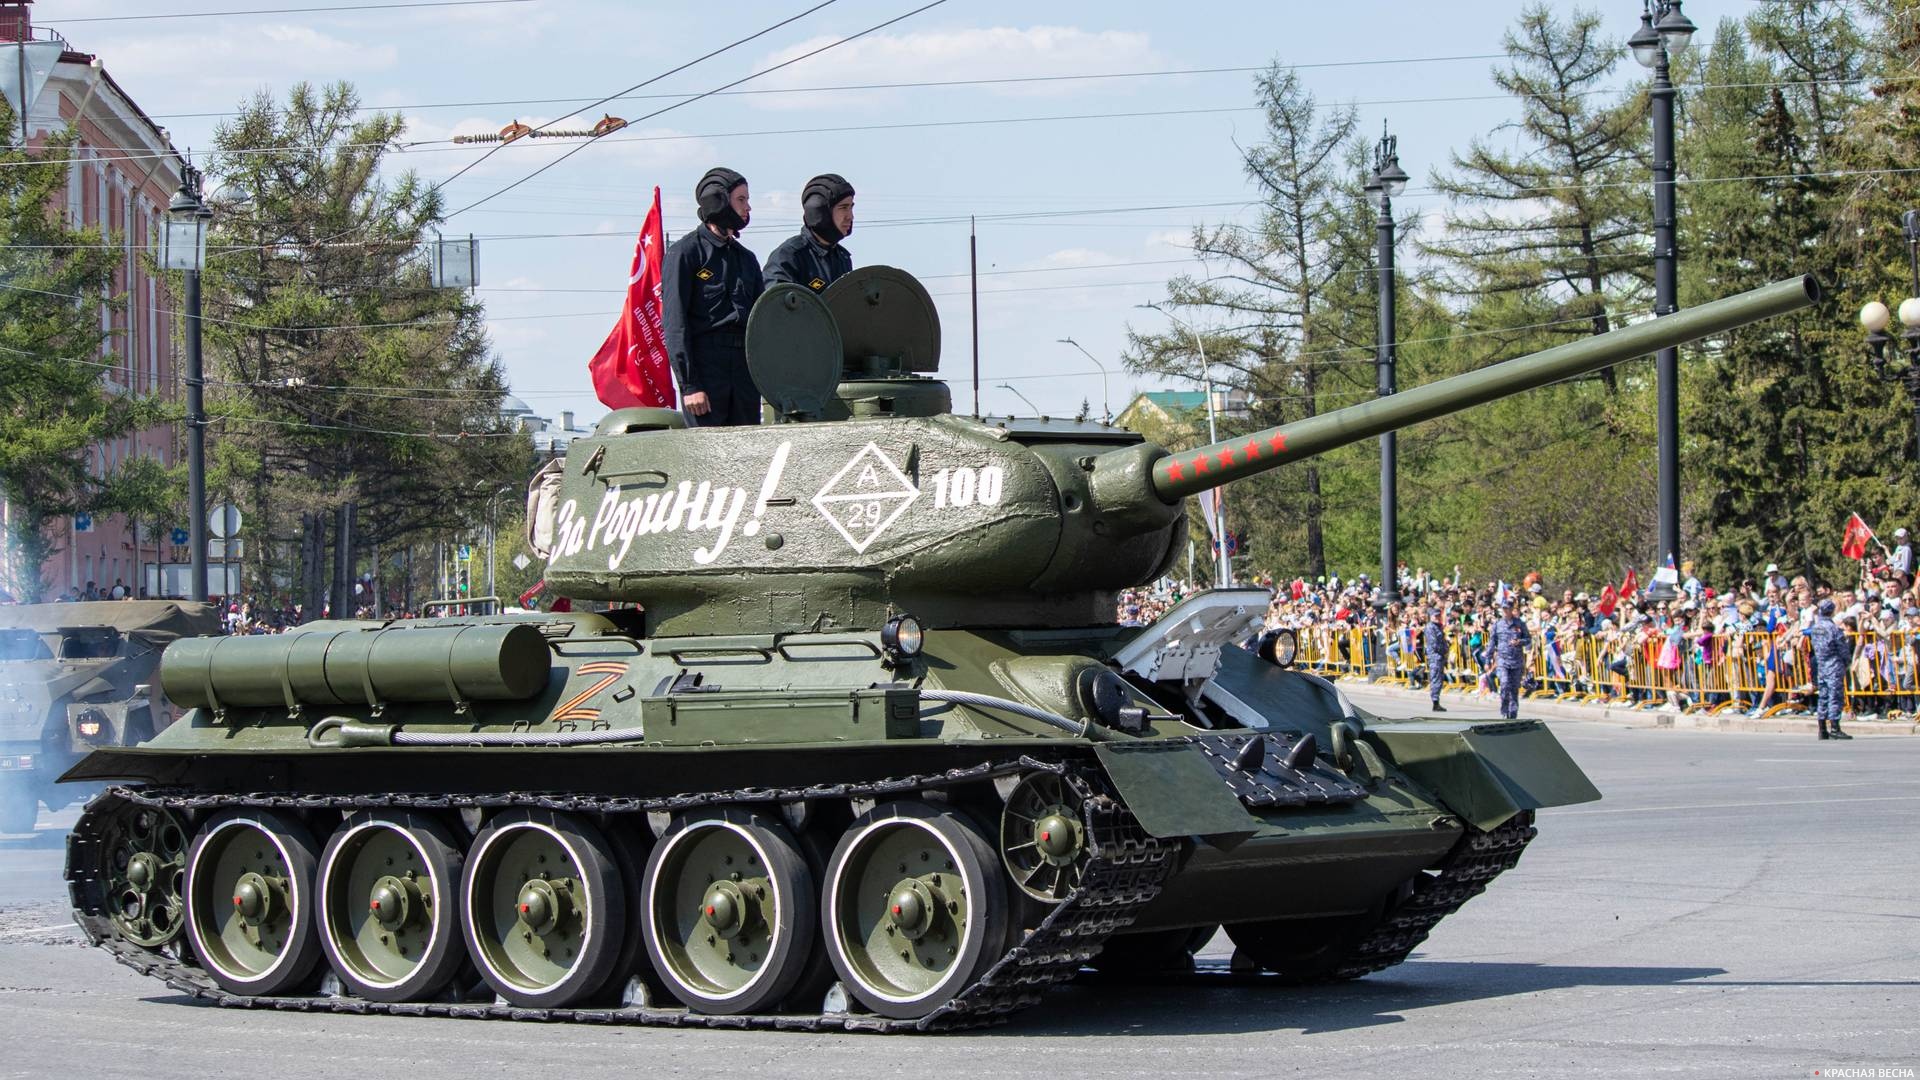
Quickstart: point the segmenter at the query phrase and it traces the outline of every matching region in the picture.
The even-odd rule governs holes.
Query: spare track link
[[[1439,921],[1485,890],[1492,879],[1515,865],[1526,847],[1537,835],[1533,811],[1523,811],[1489,832],[1471,828],[1435,873],[1417,875],[1410,895],[1396,906],[1379,925],[1360,941],[1342,965],[1311,982],[1330,982],[1354,979],[1401,963],[1421,944]]]
[[[288,793],[200,794],[171,789],[115,787],[93,800],[69,837],[67,875],[75,919],[92,943],[107,950],[121,963],[188,996],[229,1007],[300,1011],[722,1028],[889,1033],[956,1030],[993,1024],[1038,1001],[1047,988],[1068,981],[1099,952],[1107,936],[1130,925],[1138,911],[1152,900],[1176,865],[1181,845],[1151,839],[1106,789],[1103,776],[1072,766],[1024,758],[1019,761],[867,783],[781,790],[751,789],[649,799],[558,793],[510,793],[475,796],[397,795],[320,796]],[[519,1008],[499,1002],[443,1001],[387,1004],[342,996],[247,997],[226,992],[187,959],[182,941],[160,952],[132,944],[116,935],[100,885],[105,881],[103,822],[122,803],[181,810],[256,807],[357,810],[379,808],[428,809],[522,806],[591,813],[670,812],[710,805],[789,802],[813,798],[883,798],[1030,771],[1064,774],[1083,795],[1082,812],[1089,839],[1089,859],[1078,886],[977,981],[931,1014],[911,1021],[856,1013],[711,1015],[649,1004],[551,1009]]]

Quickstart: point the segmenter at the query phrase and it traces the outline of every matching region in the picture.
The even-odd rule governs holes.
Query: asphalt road
[[[916,1038],[665,1030],[244,1012],[194,1004],[82,947],[65,916],[58,871],[65,814],[43,819],[34,838],[0,840],[0,1077],[138,1075],[146,1078],[407,1076],[413,1080],[467,1080],[521,1066],[595,1076],[860,1078],[890,1075],[1025,1077],[1420,1077],[1561,1076],[1810,1077],[1818,1070],[1893,1069],[1884,1075],[1920,1076],[1920,739],[1866,739],[1822,745],[1804,736],[1659,731],[1559,721],[1553,727],[1606,794],[1604,802],[1542,813],[1541,835],[1516,868],[1443,924],[1408,963],[1349,985],[1308,990],[1206,986],[1067,987],[1005,1027],[985,1033]]]

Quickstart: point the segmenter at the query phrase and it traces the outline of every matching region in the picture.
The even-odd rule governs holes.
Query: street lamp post
[[[1108,387],[1108,372],[1103,363],[1071,337],[1057,339],[1058,343],[1068,344],[1077,349],[1100,369],[1102,377],[1103,397],[1103,423],[1110,424],[1112,420]]]
[[[1641,24],[1627,42],[1637,61],[1654,72],[1650,91],[1653,133],[1655,316],[1665,316],[1677,310],[1677,250],[1674,181],[1674,105],[1677,92],[1670,78],[1670,58],[1685,51],[1696,28],[1681,11],[1681,0],[1644,0]],[[1677,562],[1680,538],[1678,398],[1678,351],[1667,347],[1656,352],[1657,390],[1659,542],[1664,559]],[[1673,584],[1662,580],[1647,591],[1650,600],[1671,600],[1679,594]]]
[[[1397,391],[1396,308],[1396,287],[1394,263],[1395,229],[1390,200],[1404,191],[1408,178],[1397,158],[1397,138],[1384,133],[1376,149],[1374,171],[1364,189],[1378,211],[1376,224],[1378,285],[1377,366],[1377,394],[1383,398]],[[1380,536],[1381,572],[1377,604],[1381,609],[1399,602],[1397,564],[1397,434],[1391,431],[1380,435]]]
[[[1861,309],[1860,322],[1867,331],[1868,360],[1874,374],[1884,382],[1904,383],[1914,414],[1915,442],[1915,460],[1920,462],[1920,210],[1909,210],[1902,216],[1903,226],[1908,246],[1912,293],[1898,304],[1897,315],[1904,328],[1900,337],[1904,343],[1907,361],[1903,367],[1889,367],[1887,355],[1888,345],[1893,339],[1886,331],[1894,315],[1883,302],[1871,301]]]
[[[201,274],[205,262],[207,225],[213,215],[200,198],[200,172],[192,166],[183,166],[181,186],[170,202],[160,261],[164,268],[183,271],[186,413],[188,440],[188,481],[190,565],[190,599],[203,602],[208,599],[204,437],[206,424],[203,396],[204,383],[201,332]]]
[[[1159,312],[1188,333],[1193,339],[1202,370],[1209,443],[1219,442],[1214,399],[1214,388],[1202,338],[1192,326],[1158,304],[1150,303],[1138,306]],[[1227,548],[1224,500],[1217,493],[1213,500],[1213,515],[1212,530],[1216,547],[1216,581],[1218,588],[1232,585],[1231,558]]]
[[[1036,417],[1040,416],[1040,411],[1037,406],[1011,385],[1007,383],[996,384],[995,388],[1006,390],[1016,396],[1031,409]]]

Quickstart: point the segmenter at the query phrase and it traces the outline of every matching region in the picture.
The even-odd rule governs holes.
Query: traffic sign
[[[171,530],[170,536],[171,542],[175,545],[184,545],[190,542],[190,533],[186,528],[176,527]]]
[[[472,559],[472,545],[468,544],[463,544],[458,547],[457,560],[463,562],[470,562]]]
[[[211,509],[208,515],[208,528],[212,536],[217,539],[226,539],[238,535],[243,520],[240,510],[231,503],[223,503]]]
[[[531,559],[523,552],[516,555],[512,561],[513,565],[518,569],[524,571],[531,563]]]
[[[93,519],[90,513],[84,512],[75,513],[73,520],[75,533],[92,532],[94,526]]]

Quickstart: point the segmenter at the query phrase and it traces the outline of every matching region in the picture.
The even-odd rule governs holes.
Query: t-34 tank
[[[93,941],[179,990],[238,1006],[892,1031],[953,1028],[1002,1018],[1088,967],[1134,972],[1186,965],[1191,946],[1224,925],[1243,968],[1288,981],[1351,979],[1403,960],[1439,921],[1513,865],[1534,833],[1534,811],[1599,795],[1541,723],[1383,720],[1358,711],[1330,683],[1291,669],[1283,638],[1248,652],[1269,596],[1246,587],[1201,593],[1144,629],[1115,625],[1116,591],[1156,579],[1183,543],[1186,495],[1350,442],[1806,306],[1818,297],[1811,280],[1793,280],[1318,417],[1175,455],[1112,426],[1048,420],[991,422],[951,414],[931,301],[908,274],[878,266],[837,281],[824,295],[778,285],[757,304],[748,331],[749,360],[775,423],[685,430],[670,411],[616,411],[533,494],[535,530],[557,592],[635,605],[600,613],[316,625],[289,636],[182,640],[161,663],[166,693],[192,711],[145,747],[95,751],[69,777],[116,782],[73,830],[68,871],[76,917]]]

